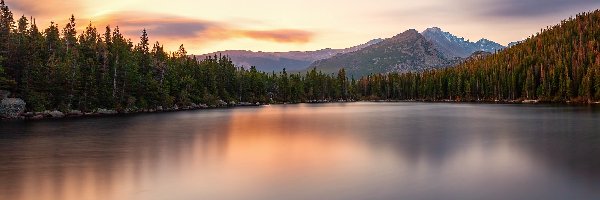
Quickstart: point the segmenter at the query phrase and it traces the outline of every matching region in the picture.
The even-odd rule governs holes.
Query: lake
[[[315,104],[281,105],[228,109],[220,109],[134,115],[114,117],[28,122],[0,122],[0,200],[285,200],[339,200],[458,199],[462,200],[579,199],[600,199],[600,108],[536,105],[508,105],[425,103],[347,103],[343,104]]]

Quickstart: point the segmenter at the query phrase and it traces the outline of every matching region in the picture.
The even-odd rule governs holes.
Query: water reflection
[[[89,200],[236,199],[595,199],[600,198],[600,164],[597,158],[600,152],[600,112],[591,108],[571,107],[395,103],[358,103],[352,104],[296,105],[142,115],[125,117],[22,123],[2,123],[0,129],[0,199],[31,200]]]

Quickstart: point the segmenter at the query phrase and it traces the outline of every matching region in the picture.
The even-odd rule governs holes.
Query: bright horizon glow
[[[424,0],[416,2],[407,0],[258,0],[251,1],[235,0],[210,1],[171,0],[166,4],[158,0],[106,0],[102,1],[88,0],[5,0],[17,19],[22,15],[35,17],[40,29],[45,29],[51,21],[56,21],[62,29],[69,16],[74,13],[79,27],[84,27],[91,23],[103,33],[105,25],[119,26],[128,38],[137,43],[141,30],[147,28],[152,41],[158,40],[169,50],[174,51],[183,43],[189,53],[200,54],[224,50],[283,51],[302,51],[329,48],[344,48],[364,43],[372,39],[381,38],[388,38],[409,29],[423,30],[430,27],[439,27],[458,36],[474,41],[484,38],[492,40],[504,45],[510,42],[522,40],[548,26],[557,24],[562,20],[582,12],[600,8],[600,2],[592,0]]]

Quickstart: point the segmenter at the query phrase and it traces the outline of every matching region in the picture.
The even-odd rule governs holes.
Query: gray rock
[[[39,120],[44,119],[44,116],[40,114],[38,115],[36,115],[30,118],[33,120]]]
[[[6,98],[1,100],[0,105],[0,117],[15,119],[19,117],[25,110],[26,108],[26,104],[22,99],[16,98]]]
[[[67,114],[70,116],[82,116],[83,114],[83,112],[78,110],[72,110]]]
[[[104,115],[108,115],[117,114],[117,111],[113,110],[103,109],[97,109],[96,113]]]
[[[63,118],[65,116],[64,113],[54,110],[56,111],[53,111],[49,112],[49,115],[53,118]]]
[[[23,113],[22,115],[27,118],[30,118],[36,115],[32,112],[25,112],[27,113]]]

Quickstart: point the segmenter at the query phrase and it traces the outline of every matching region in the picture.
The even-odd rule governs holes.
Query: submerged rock
[[[5,98],[1,100],[0,105],[0,117],[8,118],[11,119],[15,119],[17,118],[25,111],[26,107],[26,103],[22,99],[16,98]]]

